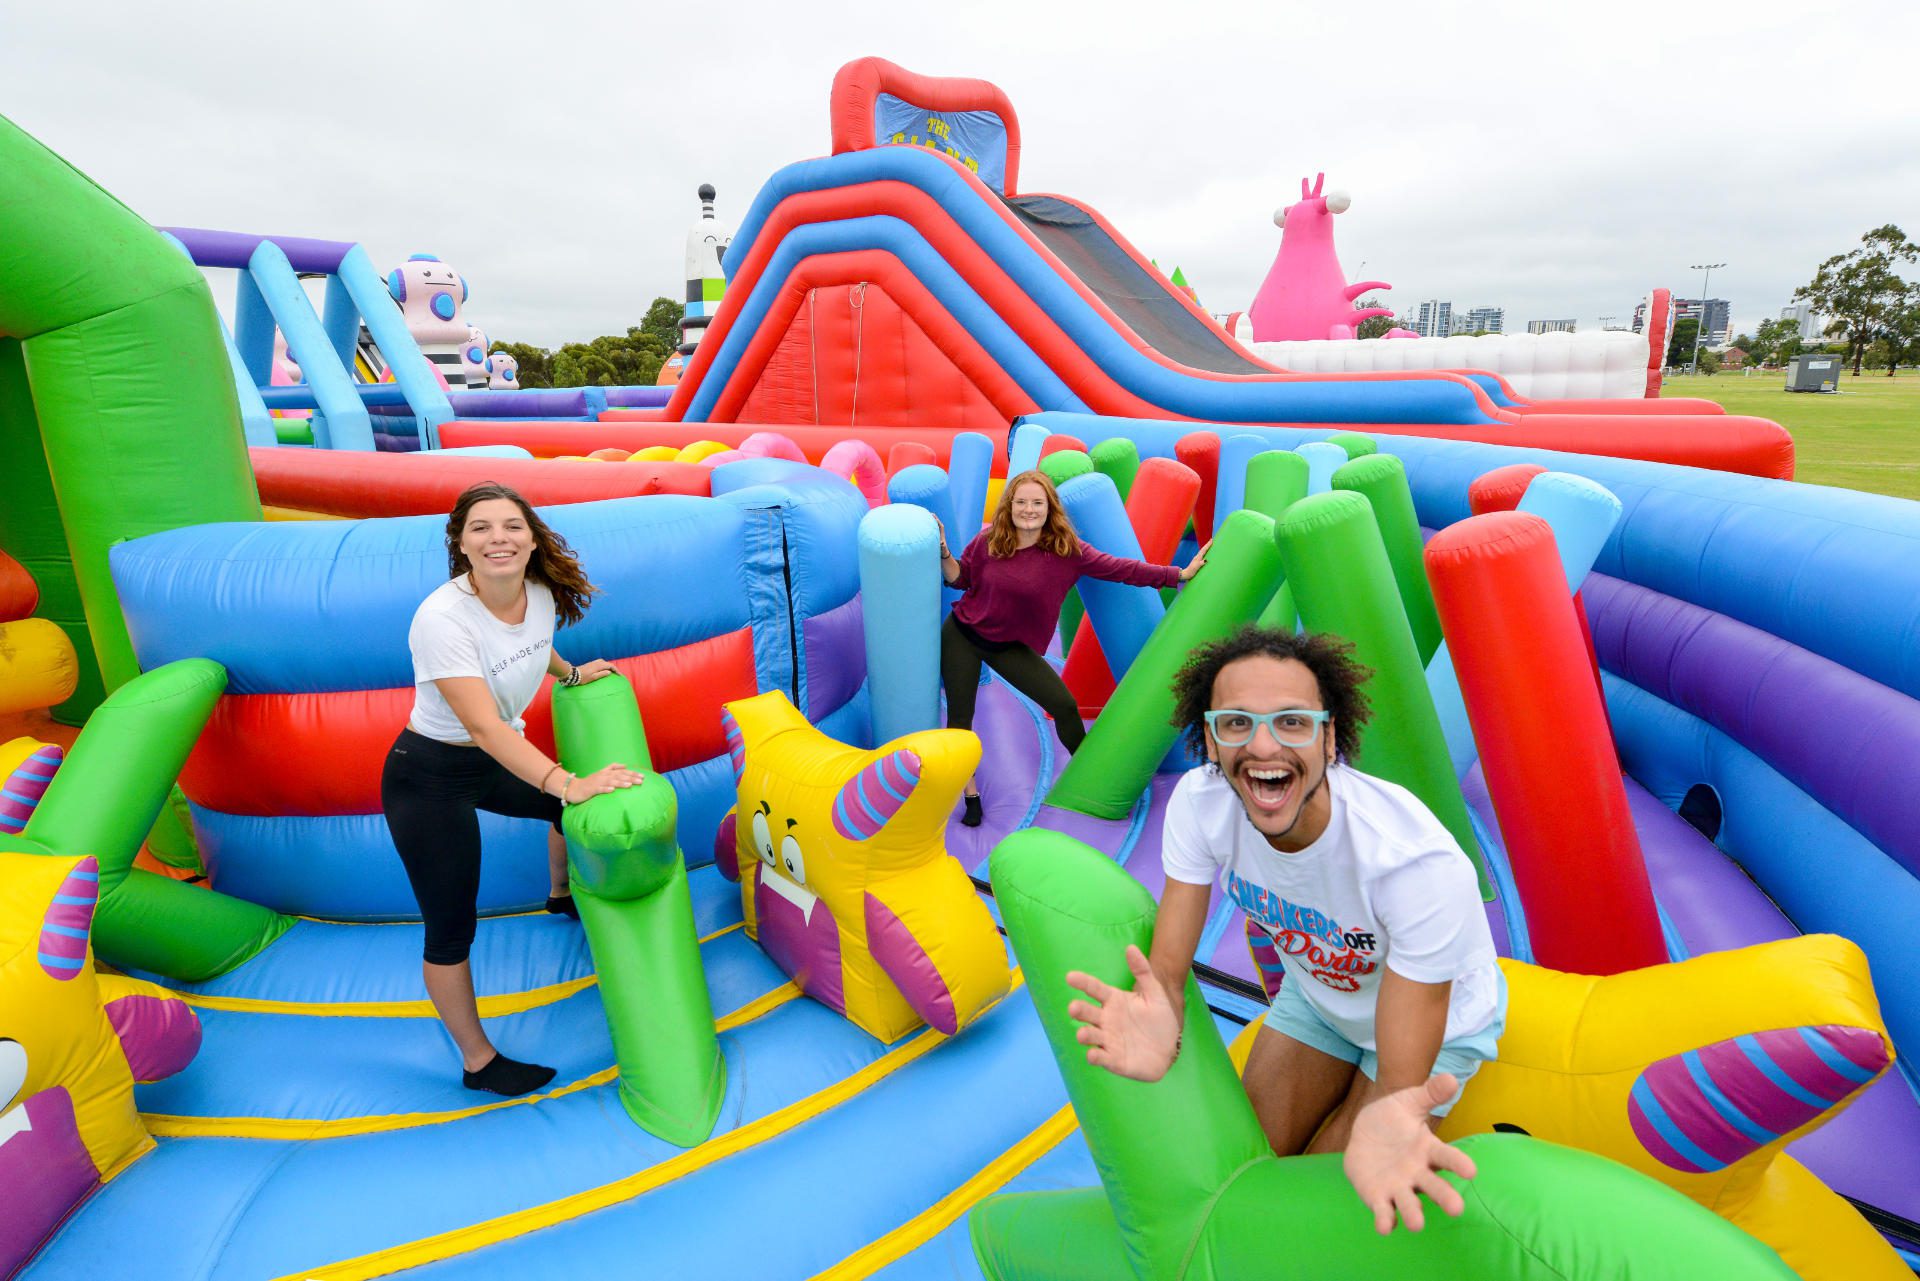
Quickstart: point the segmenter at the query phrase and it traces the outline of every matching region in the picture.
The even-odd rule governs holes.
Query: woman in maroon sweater
[[[1086,736],[1075,698],[1043,654],[1067,594],[1082,575],[1156,589],[1188,581],[1204,562],[1205,548],[1183,569],[1109,556],[1080,542],[1049,478],[1035,469],[1008,481],[988,529],[972,539],[956,561],[943,536],[940,549],[943,576],[963,593],[943,626],[941,664],[950,728],[971,729],[982,662],[1051,715],[1059,738],[1071,753]],[[962,823],[977,827],[983,815],[976,786],[968,781]]]

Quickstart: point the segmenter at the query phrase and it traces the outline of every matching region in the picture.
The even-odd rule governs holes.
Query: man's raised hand
[[[1140,948],[1129,944],[1125,957],[1134,982],[1131,991],[1114,987],[1080,970],[1067,973],[1066,982],[1091,1000],[1074,999],[1069,1005],[1068,1014],[1082,1025],[1077,1031],[1078,1042],[1088,1047],[1088,1063],[1130,1079],[1152,1082],[1164,1076],[1175,1058],[1181,1032],[1179,1016]]]
[[[1377,1232],[1390,1235],[1397,1215],[1409,1231],[1420,1232],[1425,1222],[1419,1195],[1424,1194],[1449,1216],[1458,1217],[1466,1207],[1461,1193],[1438,1174],[1444,1169],[1470,1180],[1477,1173],[1472,1158],[1437,1138],[1427,1121],[1431,1109],[1451,1098],[1459,1083],[1449,1074],[1438,1074],[1424,1083],[1379,1098],[1358,1112],[1343,1158],[1344,1172],[1360,1198],[1373,1213]]]

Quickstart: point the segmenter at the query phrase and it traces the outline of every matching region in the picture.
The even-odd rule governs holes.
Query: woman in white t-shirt
[[[1079,972],[1068,981],[1099,1003],[1072,1003],[1090,1062],[1136,1079],[1157,1080],[1178,1054],[1185,982],[1209,912],[1214,880],[1272,940],[1285,974],[1243,1073],[1250,1100],[1277,1154],[1342,1151],[1362,1107],[1443,1074],[1451,1079],[1432,1098],[1431,1115],[1443,1116],[1481,1063],[1496,1056],[1507,998],[1472,865],[1444,826],[1406,789],[1348,765],[1368,715],[1361,668],[1344,640],[1250,627],[1195,651],[1175,681],[1176,719],[1210,763],[1184,776],[1168,803],[1162,850],[1166,879],[1149,959],[1129,948],[1135,989],[1125,993]]]
[[[445,528],[451,578],[428,596],[415,613],[409,633],[417,696],[408,722],[391,749],[382,774],[382,804],[394,841],[420,906],[425,929],[423,975],[428,994],[461,1053],[466,1087],[517,1097],[550,1082],[554,1069],[513,1060],[495,1050],[479,1020],[468,956],[475,933],[481,849],[477,811],[549,822],[550,911],[577,917],[568,886],[566,847],[559,828],[563,806],[642,781],[640,775],[619,762],[577,779],[523,737],[524,713],[549,673],[570,686],[598,679],[614,670],[604,659],[572,666],[552,646],[555,625],[579,621],[594,590],[567,543],[513,489],[483,482],[460,494]]]

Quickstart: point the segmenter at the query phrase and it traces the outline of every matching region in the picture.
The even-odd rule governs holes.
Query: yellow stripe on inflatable
[[[151,1134],[167,1137],[226,1137],[295,1140],[345,1137],[402,1130],[459,1120],[504,1108],[555,1098],[615,1080],[617,1067],[605,1068],[554,1090],[447,1112],[426,1112],[332,1119],[249,1117],[201,1117],[141,1113]],[[789,982],[749,1002],[715,1021],[716,1031],[723,1033],[748,1023],[801,996],[797,986]]]
[[[950,1039],[929,1028],[852,1075],[749,1124],[717,1136],[645,1170],[601,1186],[470,1226],[317,1268],[286,1275],[276,1281],[363,1281],[462,1255],[634,1199],[717,1162],[779,1136],[849,1100]],[[1013,990],[1022,986],[1020,971],[1014,971]]]
[[[22,736],[0,744],[0,780],[4,780],[30,756],[42,747],[51,745],[29,736]]]
[[[810,1281],[860,1281],[930,1241],[987,1196],[995,1193],[1079,1128],[1071,1105],[1067,1105],[934,1205],[832,1267],[816,1274]]]
[[[263,518],[270,522],[303,521],[334,521],[348,518],[333,514],[295,508],[262,504]]]

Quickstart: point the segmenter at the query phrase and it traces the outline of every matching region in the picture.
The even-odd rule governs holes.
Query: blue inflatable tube
[[[916,731],[939,727],[941,593],[937,530],[931,513],[909,503],[895,503],[871,510],[861,522],[857,541],[873,738],[883,743]]]
[[[1165,607],[1156,589],[1083,577],[1078,584],[1087,615],[1112,670],[1126,672],[1164,616]],[[1082,540],[1109,555],[1138,560],[1143,554],[1112,479],[1095,471],[1074,477],[1059,488],[1060,499]]]

